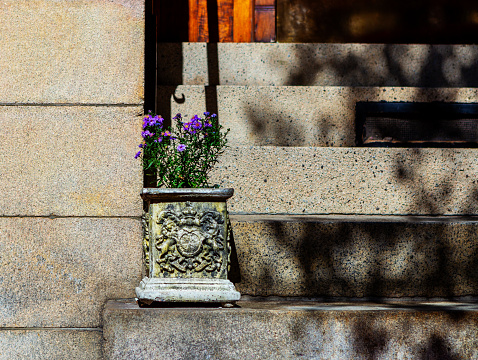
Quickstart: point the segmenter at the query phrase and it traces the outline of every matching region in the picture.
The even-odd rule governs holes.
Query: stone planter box
[[[136,290],[139,302],[149,304],[154,301],[167,302],[207,302],[230,303],[240,299],[240,295],[227,277],[230,260],[230,225],[225,201],[233,195],[233,189],[170,189],[144,188],[140,196],[146,201],[148,210],[143,217],[143,229],[144,233],[143,246],[146,275]]]

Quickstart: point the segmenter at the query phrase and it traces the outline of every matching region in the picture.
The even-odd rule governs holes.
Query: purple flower
[[[164,119],[158,115],[157,115],[153,118],[154,122],[154,126],[158,126],[158,125],[162,127]]]
[[[153,141],[158,143],[162,142],[163,139],[164,138],[160,137],[157,139]]]
[[[143,122],[143,129],[147,128],[146,127],[151,125],[151,123],[152,119],[153,119],[151,115],[149,113],[149,115],[144,117]]]
[[[177,113],[175,117],[172,118],[175,120],[181,119],[181,114],[179,113]]]
[[[141,155],[141,151],[137,151],[139,152],[137,153],[136,154],[134,157],[136,159]]]
[[[200,130],[202,127],[202,123],[200,121],[196,121],[191,123],[191,127],[196,130]]]
[[[203,127],[202,126],[201,122],[196,120],[192,120],[191,122],[183,124],[183,130],[191,134],[196,134],[196,131],[194,130],[199,130]]]
[[[213,118],[217,117],[217,114],[213,114],[212,113],[211,118]]]
[[[155,134],[156,133],[152,133],[148,130],[147,130],[143,132],[142,131],[142,136],[143,138],[150,137],[154,136]]]
[[[176,147],[177,151],[181,152],[185,150],[186,149],[186,145],[182,144],[180,144]]]
[[[211,122],[209,121],[205,121],[204,126],[205,127],[212,127],[213,126]]]
[[[210,115],[210,112],[204,112],[204,114],[206,117]]]
[[[149,114],[148,116],[144,117],[143,122],[143,129],[144,129],[149,126],[158,126],[162,127],[164,119],[158,115],[155,115],[154,117]]]

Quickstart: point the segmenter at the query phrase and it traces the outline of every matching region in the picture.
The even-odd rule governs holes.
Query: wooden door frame
[[[153,4],[153,11],[157,18],[163,26],[158,26],[159,32],[158,41],[168,41],[168,31],[175,35],[170,36],[172,42],[176,42],[178,38],[183,39],[179,41],[201,42],[274,42],[276,38],[276,0],[182,0],[182,5],[178,6],[186,12],[179,17],[183,20],[175,23],[173,18],[178,14],[177,9],[169,14],[160,14],[159,10],[169,6],[166,2],[172,0],[151,0]],[[187,29],[183,27],[187,21]],[[178,32],[185,34],[178,36]],[[183,21],[186,16],[187,20]]]

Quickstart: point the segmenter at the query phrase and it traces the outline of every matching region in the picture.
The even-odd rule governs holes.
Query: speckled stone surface
[[[235,193],[228,203],[228,208],[231,213],[336,214],[373,214],[377,215],[438,214],[478,214],[478,181],[476,177],[478,162],[476,149],[437,149],[430,148],[414,149],[386,148],[318,148],[292,147],[235,147],[231,146],[221,158],[211,180],[224,188],[235,188]]]
[[[478,295],[478,220],[452,219],[445,217],[411,218],[407,217],[319,216],[237,216],[231,216],[234,242],[238,261],[233,263],[231,273],[237,289],[244,295],[267,296],[344,297],[449,297]]]
[[[90,329],[86,330],[70,329],[31,329],[27,330],[0,330],[0,360],[23,360],[27,359],[32,360],[62,360],[66,359],[79,360],[102,360],[102,334],[101,329]]]
[[[213,78],[219,77],[219,85],[246,85],[273,86],[290,85],[315,86],[319,85],[366,86],[407,86],[430,87],[478,87],[477,72],[478,46],[474,45],[362,44],[310,44],[222,43],[217,46],[218,64],[210,64],[213,71]],[[165,85],[199,85],[208,83],[207,45],[203,43],[185,43],[181,44],[159,44],[159,83]],[[215,48],[211,45],[209,51],[215,54]]]
[[[47,216],[51,214],[66,216],[140,216],[142,212],[142,202],[139,196],[142,186],[142,169],[141,162],[133,158],[141,139],[140,133],[142,108],[138,107],[78,107],[0,106],[0,152],[2,156],[0,163],[0,188],[2,195],[0,199],[0,215],[8,216],[21,215]]]
[[[144,0],[5,0],[0,2],[0,150],[2,157],[0,164],[0,360],[47,359],[102,360],[102,309],[107,298],[134,297],[134,289],[141,279],[141,226],[139,218],[142,211],[142,202],[139,196],[142,186],[142,164],[133,158],[138,149],[144,98]],[[91,106],[62,106],[66,104]]]
[[[109,301],[106,306],[104,331],[105,343],[105,359],[125,360],[156,359],[180,360],[189,359],[333,359],[341,360],[391,359],[473,359],[478,357],[478,318],[476,309],[465,310],[446,305],[441,308],[424,306],[419,311],[412,306],[377,306],[373,304],[328,307],[319,303],[262,303],[238,302],[239,307],[230,309],[210,308],[140,308],[135,304]]]
[[[402,87],[362,87],[328,86],[217,86],[219,120],[224,127],[232,129],[228,137],[230,145],[245,146],[310,146],[347,147],[356,145],[355,120],[355,104],[360,101],[415,102],[448,102],[471,103],[478,101],[478,88],[432,88]],[[206,98],[204,86],[158,87],[158,98],[171,98],[170,105],[172,116],[179,112],[191,116],[205,111]]]
[[[141,225],[139,219],[119,218],[0,218],[0,311],[0,327],[101,327],[101,312],[106,299],[117,298],[134,297],[134,289],[141,281]]]
[[[144,95],[144,0],[82,0],[56,1],[2,0],[0,4],[0,68],[0,103],[142,103]]]

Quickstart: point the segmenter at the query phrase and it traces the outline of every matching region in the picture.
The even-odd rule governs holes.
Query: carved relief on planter
[[[180,277],[184,276],[191,277],[203,277],[226,278],[227,272],[228,252],[227,225],[225,208],[219,203],[196,203],[187,202],[183,203],[153,204],[152,232],[154,237],[154,242],[152,272],[154,277]]]

